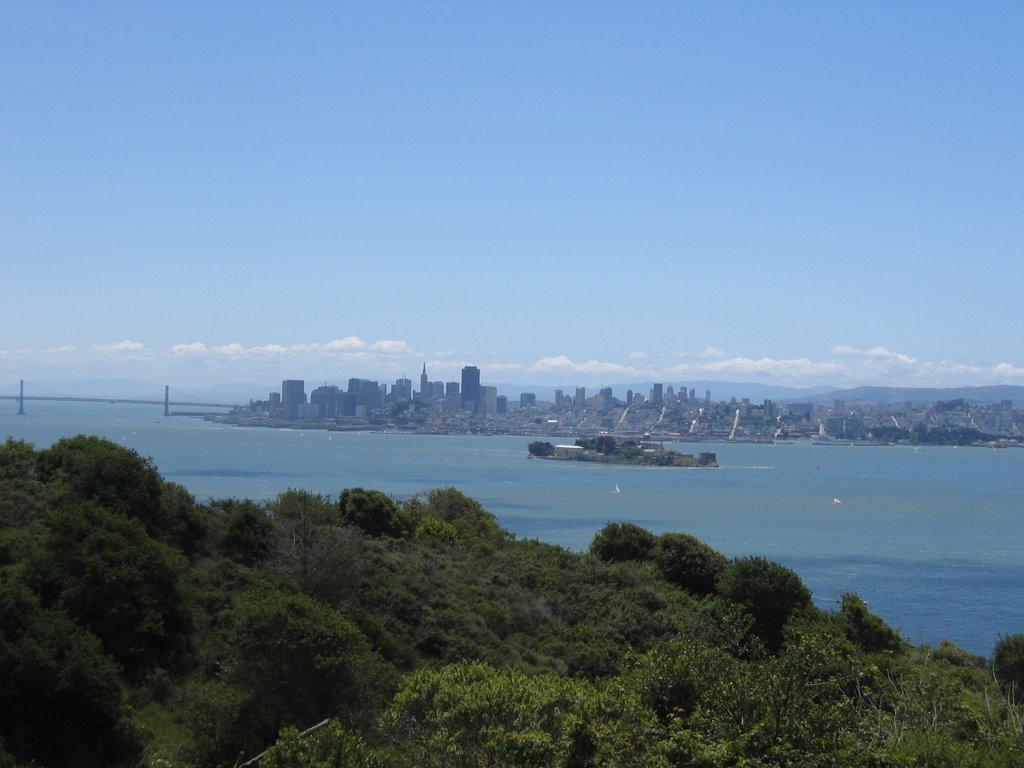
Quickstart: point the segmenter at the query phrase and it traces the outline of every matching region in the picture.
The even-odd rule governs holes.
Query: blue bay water
[[[153,458],[163,474],[203,498],[231,496],[266,499],[291,486],[332,494],[345,486],[362,485],[405,496],[437,486],[454,485],[480,500],[511,532],[583,550],[596,530],[609,520],[632,520],[655,531],[676,530],[692,533],[728,555],[763,554],[797,569],[824,608],[846,589],[858,592],[878,612],[916,642],[948,638],[979,654],[988,654],[1000,635],[1024,631],[1024,450],[728,444],[682,445],[684,452],[717,451],[721,467],[715,470],[605,466],[530,460],[526,455],[527,437],[430,436],[234,428],[183,417],[163,418],[158,406],[28,402],[29,416],[15,416],[13,403],[0,401],[0,436],[12,435],[44,447],[61,436],[82,433],[102,435]],[[617,482],[623,493],[609,493]]]

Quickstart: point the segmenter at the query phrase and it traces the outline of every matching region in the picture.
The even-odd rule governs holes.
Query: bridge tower
[[[24,400],[24,381],[20,379],[19,388],[19,401],[18,415],[25,415]]]
[[[169,405],[170,407],[169,398],[169,385],[165,385],[164,410],[164,417],[170,417],[170,412]]]

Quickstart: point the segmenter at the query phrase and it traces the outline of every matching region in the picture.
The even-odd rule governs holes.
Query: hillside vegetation
[[[41,450],[14,440],[0,446],[0,766],[195,768],[233,765],[263,752],[262,768],[732,767],[858,766],[1006,767],[1024,765],[1020,687],[1024,684],[1024,636],[1006,637],[988,661],[950,645],[912,647],[853,594],[844,594],[834,613],[817,610],[797,573],[760,557],[729,559],[685,533],[655,534],[626,522],[610,522],[584,554],[511,536],[476,501],[449,487],[399,502],[378,491],[348,487],[332,498],[292,489],[266,504],[232,498],[199,505],[183,488],[162,479],[150,461],[102,439],[78,436]],[[330,724],[303,738],[298,732],[326,718]]]

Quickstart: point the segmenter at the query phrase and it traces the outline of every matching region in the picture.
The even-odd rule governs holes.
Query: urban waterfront
[[[824,446],[806,444],[715,444],[704,447],[719,454],[720,469],[651,468],[528,460],[526,437],[423,436],[369,433],[235,428],[191,418],[164,418],[155,407],[77,403],[34,403],[28,416],[0,411],[0,434],[21,437],[43,447],[61,436],[83,432],[104,436],[154,458],[161,472],[202,498],[229,496],[268,498],[291,486],[335,494],[341,487],[361,485],[404,496],[436,486],[453,485],[480,499],[512,532],[578,549],[585,548],[594,532],[608,520],[631,520],[657,531],[680,530],[694,534],[730,555],[760,553],[796,568],[824,607],[844,588],[859,592],[879,614],[902,628],[910,640],[934,642],[943,636],[985,655],[1000,636],[1024,628],[1024,566],[1018,557],[1024,543],[1024,451],[979,448]],[[688,443],[680,449],[695,453],[702,445]],[[609,493],[617,483],[623,493]]]

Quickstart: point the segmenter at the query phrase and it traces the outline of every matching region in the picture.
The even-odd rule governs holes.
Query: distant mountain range
[[[812,399],[818,402],[826,402],[837,399],[853,402],[899,403],[903,402],[922,403],[929,403],[941,400],[949,400],[962,399],[971,403],[991,403],[1010,399],[1016,407],[1024,407],[1024,386],[1008,385],[995,385],[993,386],[972,386],[945,388],[916,388],[865,386],[848,389],[830,391],[814,395]]]

